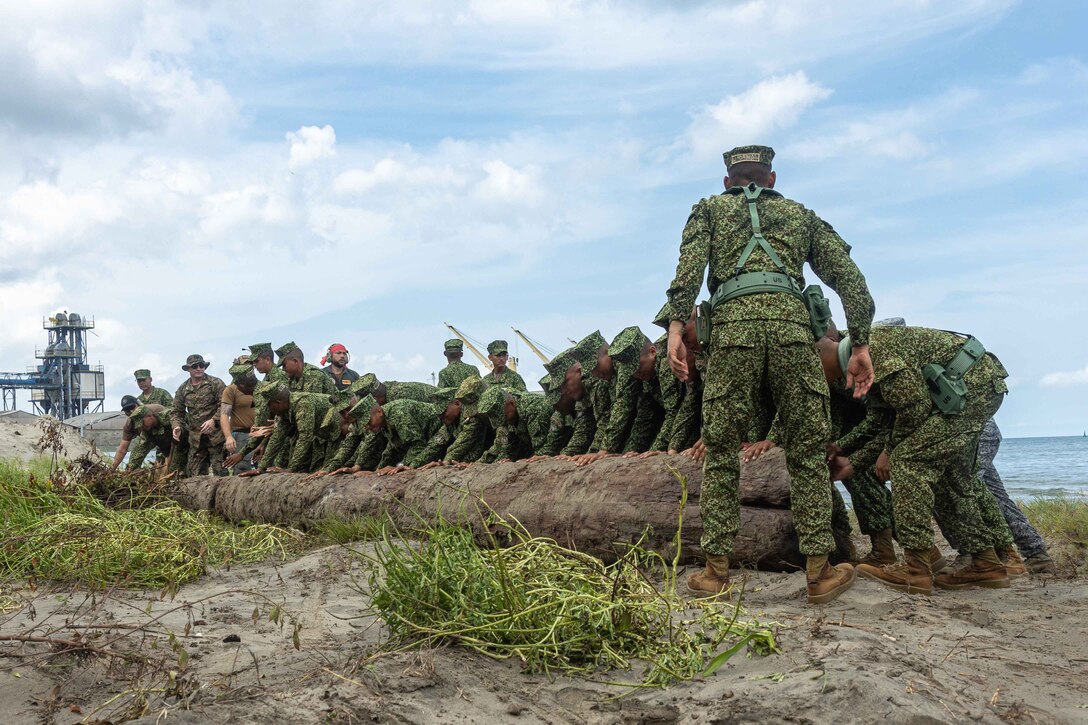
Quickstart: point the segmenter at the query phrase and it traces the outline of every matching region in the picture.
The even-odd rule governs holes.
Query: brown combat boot
[[[1045,552],[1032,556],[1025,560],[1025,568],[1032,574],[1052,574],[1056,573],[1056,566],[1054,560]]]
[[[1006,574],[1010,579],[1025,576],[1029,573],[1028,572],[1025,563],[1017,549],[1010,545],[999,557],[1002,559],[1006,569]]]
[[[876,567],[887,565],[894,565],[897,561],[894,546],[892,528],[887,528],[869,536],[871,543],[871,551],[858,563]]]
[[[828,563],[828,555],[807,557],[806,567],[808,602],[812,604],[822,604],[832,601],[852,586],[856,577],[856,571],[851,564],[845,563],[832,566]]]
[[[947,560],[943,555],[939,548],[934,544],[931,548],[929,556],[932,573],[936,573],[942,570],[948,566]]]
[[[1010,586],[1009,578],[1004,565],[992,547],[971,555],[971,563],[967,566],[950,571],[943,572],[935,577],[934,583],[939,587],[945,589],[961,589],[974,587],[989,588],[1006,588]]]
[[[729,556],[718,556],[708,555],[704,570],[694,574],[687,579],[687,588],[693,592],[705,595],[717,595],[723,593],[730,587],[730,583],[728,574],[729,564]]]
[[[880,566],[865,564],[859,565],[858,572],[863,577],[877,581],[890,588],[910,594],[921,594],[928,595],[932,593],[933,575],[930,550],[904,550],[904,562]]]

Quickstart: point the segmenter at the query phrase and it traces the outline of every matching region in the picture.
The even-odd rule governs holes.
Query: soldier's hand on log
[[[236,452],[229,456],[225,459],[223,464],[225,468],[231,468],[238,464],[242,460],[243,456],[240,452]]]
[[[268,437],[273,431],[275,426],[269,425],[265,426],[255,426],[250,429],[250,437],[255,438]]]
[[[527,463],[531,463],[543,460],[547,460],[550,456],[542,455],[535,455],[522,460],[522,462]]]
[[[216,423],[214,419],[209,419],[200,425],[200,432],[203,434],[207,434],[211,432],[215,427]]]
[[[581,467],[602,459],[614,455],[604,451],[597,451],[599,452],[584,454],[575,458],[576,466]]]
[[[743,446],[743,450],[742,461],[749,462],[757,459],[776,445],[771,440],[764,440]]]
[[[307,481],[313,479],[325,476],[330,475],[330,472],[322,470],[320,470],[311,474],[302,480]]]
[[[846,383],[847,389],[853,388],[853,398],[859,399],[865,396],[869,390],[874,380],[874,372],[868,345],[859,345],[853,347],[846,371]]]
[[[638,459],[647,459],[652,457],[662,455],[666,453],[663,451],[651,450],[653,451],[648,451],[638,454]]]
[[[562,454],[554,456],[555,460],[568,461],[572,462],[576,460],[575,456]]]
[[[421,466],[418,470],[426,470],[442,466],[444,465],[444,462],[440,460],[435,460]]]
[[[172,430],[172,436],[174,440],[180,442],[181,438],[181,432],[182,430],[180,426],[175,426]]]
[[[706,448],[701,438],[693,445],[694,446],[683,453],[690,457],[695,463],[701,463],[705,460],[706,454]]]
[[[275,466],[270,466],[264,470],[269,473],[286,473],[290,471],[281,467]]]
[[[844,456],[835,456],[830,462],[830,475],[832,480],[850,480],[855,474],[854,469],[848,458]]]
[[[372,471],[359,470],[352,473],[353,477],[362,477],[371,475],[375,472]]]
[[[888,453],[886,450],[881,452],[874,467],[878,480],[885,482],[891,480],[890,469],[890,458]]]
[[[238,474],[238,477],[252,477],[256,476],[261,475],[264,471],[260,469],[252,469]]]

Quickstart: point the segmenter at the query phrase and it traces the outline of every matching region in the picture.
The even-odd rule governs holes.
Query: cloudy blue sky
[[[738,144],[769,143],[778,150],[779,190],[819,211],[851,244],[884,316],[974,333],[1008,365],[1012,391],[998,418],[1008,436],[1078,434],[1088,426],[1088,284],[1088,173],[1088,4],[1077,2],[929,1],[606,2],[503,0],[397,3],[5,3],[0,16],[0,370],[22,370],[43,343],[42,317],[61,309],[96,316],[91,358],[106,365],[109,408],[131,388],[131,370],[149,366],[163,387],[176,387],[186,353],[202,352],[219,375],[246,343],[296,339],[314,362],[331,341],[349,345],[355,367],[391,379],[427,380],[440,367],[446,320],[484,342],[518,327],[555,351],[595,328],[610,336],[629,323],[649,333],[675,265],[680,232],[693,202],[721,190],[721,151]],[[527,380],[540,378],[542,367],[525,346],[516,347]]]

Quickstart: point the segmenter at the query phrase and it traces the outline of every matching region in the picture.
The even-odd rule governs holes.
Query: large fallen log
[[[611,561],[623,553],[624,547],[647,535],[643,545],[671,558],[680,511],[681,477],[685,478],[688,492],[681,534],[681,561],[694,562],[702,558],[699,542],[703,529],[698,510],[702,468],[683,456],[661,456],[645,459],[608,458],[580,468],[569,462],[553,460],[476,465],[460,470],[445,467],[386,476],[328,476],[306,481],[301,474],[266,474],[250,478],[194,477],[178,482],[173,496],[186,507],[211,511],[233,522],[242,520],[303,526],[319,520],[389,513],[397,524],[411,529],[419,517],[432,523],[440,517],[470,526],[483,538],[487,510],[518,520],[533,535],[552,537],[561,543]],[[734,562],[772,570],[791,569],[802,565],[789,506],[789,480],[781,450],[774,449],[759,460],[741,467],[742,528],[735,542]]]

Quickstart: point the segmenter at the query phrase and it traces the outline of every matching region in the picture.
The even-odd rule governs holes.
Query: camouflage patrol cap
[[[366,373],[353,382],[349,388],[350,393],[357,397],[362,397],[371,394],[380,381],[374,373]]]
[[[359,400],[348,410],[347,415],[356,421],[363,420],[369,418],[370,412],[377,403],[373,396],[368,394]]]
[[[270,342],[263,343],[257,343],[248,346],[252,359],[255,360],[263,355],[272,356],[273,354],[272,346]]]
[[[487,348],[488,354],[497,355],[508,352],[508,344],[506,340],[497,339],[488,344]]]
[[[137,381],[139,380],[151,378],[152,377],[150,369],[138,369],[134,371],[134,376]]]
[[[453,339],[445,340],[444,347],[445,351],[463,351],[464,347],[464,344],[462,340],[455,338]]]
[[[737,147],[723,154],[723,156],[727,169],[738,163],[748,162],[759,163],[771,167],[775,152],[771,147],[760,145],[748,145]]]
[[[456,397],[458,391],[458,387],[437,388],[432,394],[431,398],[431,402],[435,404],[440,410],[444,410]]]
[[[507,395],[509,391],[499,386],[492,386],[481,395],[477,408],[477,414],[486,416],[494,427],[498,427],[505,424],[505,420],[504,407]]]
[[[300,349],[296,343],[292,341],[285,344],[276,349],[275,353],[280,358],[276,364],[278,366],[282,366],[286,358],[295,351]]]
[[[637,368],[642,351],[649,340],[638,326],[631,326],[621,331],[613,340],[609,346],[608,352],[616,367],[616,373],[619,379],[623,380],[633,375]]]
[[[128,414],[129,418],[137,421],[141,419],[145,416],[151,413],[146,404],[142,405],[139,405],[132,409]]]
[[[285,382],[277,380],[278,381],[263,381],[256,386],[253,395],[255,398],[259,397],[266,401],[270,399],[273,395],[280,394],[284,391],[290,391]]]
[[[482,395],[488,390],[489,386],[482,378],[476,377],[469,377],[462,382],[457,391],[456,398],[462,402],[462,420],[466,420],[476,414],[476,407]]]
[[[234,382],[242,381],[249,377],[256,377],[252,366],[246,362],[242,364],[236,364],[231,366],[228,371]]]
[[[232,362],[232,366],[243,364],[247,364],[251,365],[254,363],[249,354],[243,354],[236,357]]]
[[[546,394],[552,386],[552,378],[550,374],[545,374],[538,382],[538,383]]]

